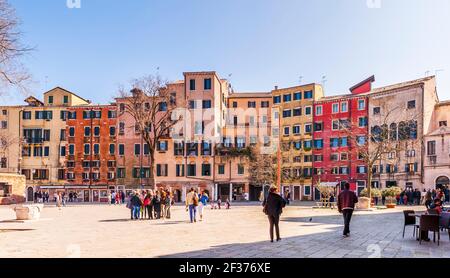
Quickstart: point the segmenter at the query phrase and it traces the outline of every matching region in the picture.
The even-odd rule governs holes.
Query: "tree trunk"
[[[150,179],[151,185],[155,191],[157,189],[156,186],[156,180],[155,163],[155,156],[154,151],[151,151],[150,149],[150,160],[151,158],[150,165]]]
[[[368,171],[368,177],[367,194],[368,194],[369,202],[368,208],[371,208],[372,197],[371,192],[371,187],[372,175],[371,171],[372,170]]]

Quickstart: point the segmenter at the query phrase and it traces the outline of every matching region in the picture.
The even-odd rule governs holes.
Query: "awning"
[[[339,185],[339,183],[337,182],[320,182],[320,186],[329,187],[335,187]]]

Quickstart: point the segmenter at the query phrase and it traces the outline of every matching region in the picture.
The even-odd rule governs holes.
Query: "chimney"
[[[278,90],[278,86],[276,84],[275,89],[276,90]]]

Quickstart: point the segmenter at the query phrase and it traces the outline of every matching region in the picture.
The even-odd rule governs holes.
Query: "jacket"
[[[189,192],[186,196],[186,206],[192,205],[194,204],[194,200],[195,198],[198,203],[198,195],[194,192]]]
[[[269,193],[268,197],[265,199],[263,203],[264,211],[268,216],[274,216],[276,217],[281,215],[282,213],[282,209],[286,206],[286,202],[279,194],[273,193]]]
[[[134,206],[141,206],[142,204],[141,200],[140,199],[137,195],[134,195],[131,199],[131,205]]]
[[[339,212],[340,212],[345,209],[353,209],[355,208],[355,204],[358,203],[358,199],[356,195],[353,191],[347,190],[343,190],[339,195],[337,204]]]

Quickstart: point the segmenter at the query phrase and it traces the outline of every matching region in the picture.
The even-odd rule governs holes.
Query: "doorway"
[[[83,194],[84,200],[83,198],[84,202],[88,202],[86,203],[90,202],[90,194],[89,190],[84,190]]]
[[[93,202],[98,202],[100,201],[99,194],[99,190],[93,190]]]
[[[27,190],[27,201],[29,202],[33,202],[34,200],[34,191],[33,187],[29,187]]]

